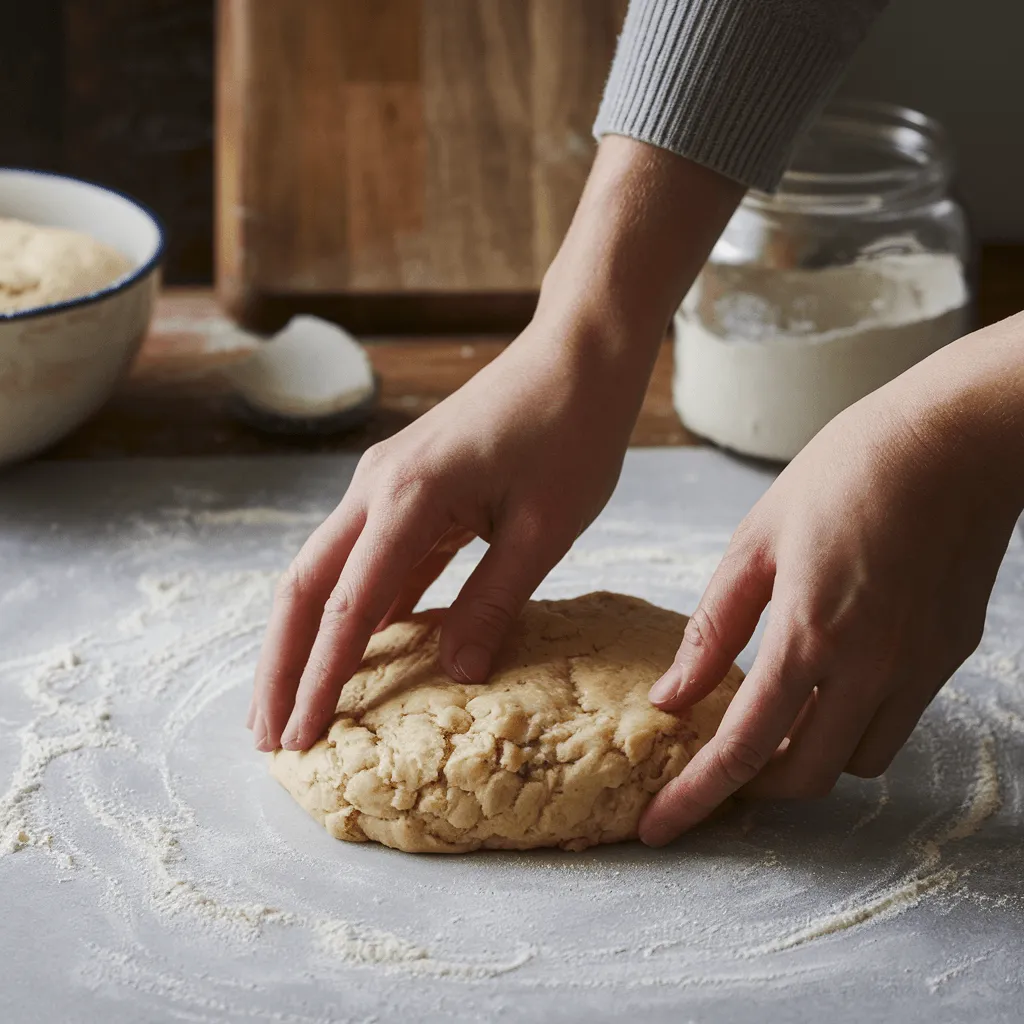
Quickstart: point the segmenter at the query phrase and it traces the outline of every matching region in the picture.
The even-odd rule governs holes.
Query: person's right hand
[[[549,328],[540,318],[504,352],[461,389],[404,430],[366,452],[340,505],[303,547],[279,586],[259,669],[252,714],[254,736],[260,749],[308,747],[331,718],[342,686],[357,668],[371,632],[390,618],[404,617],[458,549],[475,535],[491,545],[444,619],[440,653],[445,669],[457,680],[482,683],[504,634],[540,582],[599,511],[613,490],[647,378],[646,359],[639,365],[601,358],[602,347],[586,337],[587,327]]]
[[[372,631],[390,618],[407,615],[460,546],[476,535],[489,542],[489,549],[445,617],[441,640],[441,662],[456,680],[483,681],[504,635],[536,587],[602,507],[614,487],[656,355],[671,316],[742,195],[744,187],[676,155],[629,139],[611,136],[604,139],[568,235],[545,278],[536,316],[520,337],[464,387],[394,437],[373,448],[364,456],[340,505],[307,542],[280,584],[260,659],[248,723],[260,750],[309,748],[330,720],[341,690],[358,666]]]

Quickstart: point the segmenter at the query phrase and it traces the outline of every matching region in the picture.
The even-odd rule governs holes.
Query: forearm
[[[589,179],[566,237],[543,282],[537,314],[543,321],[565,325],[567,344],[592,345],[595,356],[647,365],[653,360],[673,314],[744,193],[743,186],[675,154],[627,138],[611,136],[601,142]]]
[[[563,336],[565,345],[583,344],[588,366],[601,355],[631,371],[637,386],[645,380],[670,318],[748,186],[773,188],[799,132],[821,104],[885,0],[632,0],[595,129],[602,142],[569,232],[544,281],[537,316]]]

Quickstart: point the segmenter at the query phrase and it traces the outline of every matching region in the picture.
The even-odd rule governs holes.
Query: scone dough
[[[7,314],[50,305],[90,294],[111,284],[131,269],[131,260],[110,247],[82,233],[58,228],[40,226],[17,220],[0,218],[0,314]]]
[[[407,852],[454,852],[558,846],[571,850],[636,838],[640,814],[650,799],[714,733],[743,676],[735,665],[711,695],[679,718],[655,709],[646,698],[650,686],[672,664],[687,618],[635,598],[602,592],[562,601],[530,602],[487,684],[477,686],[454,683],[438,665],[438,613],[426,613],[387,628],[372,638],[359,671],[343,690],[336,717],[326,736],[307,752],[276,751],[270,769],[292,796],[336,838],[357,842],[372,840]]]

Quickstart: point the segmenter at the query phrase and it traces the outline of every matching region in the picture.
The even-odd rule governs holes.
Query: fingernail
[[[490,654],[485,648],[474,644],[470,644],[463,647],[456,653],[453,666],[457,675],[461,677],[462,681],[472,683],[482,683],[487,677],[490,667]]]
[[[255,722],[257,712],[255,703],[251,703],[246,717],[245,726],[246,728],[251,730]]]
[[[284,749],[293,750],[299,749],[299,729],[298,725],[289,723],[281,737],[281,745]]]
[[[640,838],[642,843],[647,846],[653,848],[659,848],[668,845],[675,837],[672,833],[664,829],[652,828],[641,833]]]
[[[669,702],[675,697],[679,689],[679,682],[677,670],[673,667],[655,682],[651,688],[648,695],[650,702],[657,704]]]
[[[263,714],[257,714],[253,724],[253,738],[256,749],[262,750],[267,738],[267,727]]]

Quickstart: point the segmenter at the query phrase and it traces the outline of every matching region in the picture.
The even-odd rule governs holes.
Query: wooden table
[[[364,428],[339,437],[289,439],[265,436],[237,420],[232,414],[229,389],[220,376],[222,369],[248,352],[231,336],[230,325],[209,290],[171,290],[161,298],[150,334],[131,373],[99,414],[43,457],[47,458],[84,458],[248,454],[299,451],[359,451],[397,431],[463,384],[502,349],[509,337],[390,338],[372,341],[367,348],[382,385],[380,408]],[[979,302],[979,319],[984,325],[1024,309],[1024,246],[989,246],[982,256]],[[648,393],[630,443],[641,446],[692,445],[701,442],[680,424],[671,402],[672,353],[668,341],[662,346]]]

